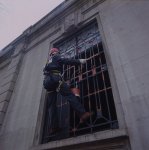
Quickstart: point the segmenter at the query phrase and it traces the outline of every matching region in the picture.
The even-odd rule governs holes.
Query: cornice
[[[8,46],[6,50],[1,52],[0,55],[0,64],[4,62],[6,60],[10,58],[12,57],[10,56],[12,56],[14,52],[14,48],[11,46],[9,46],[9,48]]]
[[[46,28],[51,26],[59,20],[59,21],[62,20],[62,16],[64,17],[69,14],[69,13],[75,9],[79,9],[77,8],[80,7],[81,7],[90,1],[92,0],[66,0],[63,2],[54,9],[44,17],[41,19],[36,23],[28,28],[18,37],[7,46],[0,52],[0,56],[7,51],[7,47],[11,46],[15,46],[16,45],[20,42],[22,42],[22,41],[27,35],[30,39],[31,36],[40,30],[42,31],[46,31],[47,30],[42,28]],[[98,4],[103,2],[107,0],[96,0],[96,5],[98,2]],[[89,10],[87,9],[86,9],[81,12],[84,13]],[[75,7],[73,4],[75,4],[76,3]],[[77,5],[78,7],[76,7]],[[53,18],[53,22],[52,20]]]
[[[32,26],[31,27],[30,33],[32,33],[36,31],[37,30],[50,21],[54,18],[58,16],[68,8],[75,2],[77,2],[77,0],[68,0],[63,2],[54,9],[44,17],[35,24]]]
[[[63,2],[54,9],[44,17],[36,23],[28,28],[19,36],[9,44],[1,50],[0,55],[0,56],[3,55],[3,51],[5,53],[4,51],[7,51],[8,47],[16,45],[16,44],[22,40],[22,38],[23,38],[27,35],[25,34],[30,35],[43,26],[48,22],[54,18],[58,15],[60,14],[71,5],[78,0],[66,0]]]

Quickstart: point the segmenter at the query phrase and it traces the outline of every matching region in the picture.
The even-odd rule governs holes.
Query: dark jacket
[[[63,63],[65,65],[80,65],[81,64],[79,60],[80,59],[75,59],[61,58],[61,57],[58,53],[56,56],[55,54],[52,58],[52,62],[47,64],[46,65],[44,69],[44,71],[46,71],[50,73],[52,70],[57,70],[62,73],[63,69],[62,71],[63,67]]]
[[[61,76],[57,75],[52,72],[56,72],[54,71],[61,73],[62,73],[63,69],[63,65],[79,65],[81,64],[79,60],[78,59],[74,59],[62,58],[61,57],[58,53],[56,56],[55,54],[52,58],[52,61],[50,63],[46,64],[46,65],[43,71],[44,71],[45,78],[43,84],[45,89],[49,90],[49,91],[54,89],[58,86],[60,79],[61,81]]]

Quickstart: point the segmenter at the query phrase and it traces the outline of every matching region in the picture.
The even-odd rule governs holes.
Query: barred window
[[[118,128],[118,124],[112,91],[106,60],[101,38],[98,28],[97,22],[92,22],[81,30],[70,37],[69,38],[55,44],[54,46],[60,49],[60,52],[63,57],[79,59],[87,59],[87,64],[83,65],[77,67],[68,65],[63,67],[64,76],[64,80],[72,87],[78,87],[81,91],[81,97],[80,101],[84,106],[86,110],[94,112],[92,116],[88,121],[82,124],[79,123],[79,119],[75,112],[71,109],[68,102],[60,94],[50,93],[51,100],[48,99],[47,101],[44,126],[43,130],[42,143],[44,143],[64,138],[86,134],[109,129]],[[52,128],[52,121],[59,125],[53,124],[53,126],[59,126],[63,130],[58,131],[54,134],[50,134],[50,129]],[[53,114],[58,116],[58,117],[53,116]],[[54,110],[52,114],[51,112]]]

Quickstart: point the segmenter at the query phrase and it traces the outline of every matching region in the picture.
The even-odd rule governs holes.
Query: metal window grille
[[[82,124],[79,124],[79,119],[75,112],[71,109],[68,102],[59,95],[56,96],[56,92],[51,94],[51,99],[57,99],[60,101],[52,101],[48,100],[47,105],[44,126],[42,144],[50,141],[69,137],[91,133],[103,130],[113,129],[114,128],[118,128],[118,123],[115,108],[111,85],[105,56],[99,31],[98,30],[97,22],[93,22],[85,28],[80,31],[70,38],[63,41],[55,45],[60,49],[60,51],[62,56],[65,57],[79,59],[83,59],[83,58],[87,59],[87,63],[83,65],[76,67],[67,65],[63,67],[65,81],[72,87],[78,87],[81,91],[81,97],[80,101],[84,106],[86,110],[94,112],[92,116],[88,121]],[[59,125],[52,125],[56,127],[61,125],[62,130],[54,134],[50,134],[52,118],[54,119],[56,118],[51,116],[54,114],[59,116],[55,121]],[[52,114],[50,113],[52,109],[51,103],[55,103],[53,105],[55,112]]]

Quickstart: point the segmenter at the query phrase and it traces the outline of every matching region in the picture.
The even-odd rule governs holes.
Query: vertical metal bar
[[[98,111],[102,111],[101,104],[100,93],[98,91],[98,100],[100,107],[98,110]],[[96,37],[97,49],[99,55],[98,59],[100,56],[99,45],[97,44],[99,44],[97,40],[97,37]],[[96,81],[97,85],[97,89],[99,89],[99,84],[97,79],[97,75],[96,74],[96,79],[97,83]],[[101,63],[98,65],[101,66]],[[99,62],[100,62],[100,61],[99,60]]]
[[[76,113],[73,109],[73,114],[72,114],[74,119],[73,122],[73,130],[72,130],[74,137],[75,135],[75,131],[76,125],[75,127],[76,122],[75,120],[76,116]],[[75,80],[76,72],[75,68],[76,69],[74,65],[72,68],[73,71],[72,75],[73,75],[71,80],[74,82],[72,83],[74,88],[75,84]],[[73,59],[75,59],[75,50],[74,52]]]
[[[90,55],[89,59],[91,59],[91,68],[90,66],[91,72],[93,67],[92,54],[92,46],[89,51]],[[89,95],[89,110],[91,113],[91,100]],[[90,119],[91,125],[93,123],[92,120],[91,116]],[[89,86],[89,81],[88,82],[88,89],[90,85]],[[91,127],[91,131],[92,133],[92,129]],[[89,78],[88,76],[88,81],[89,79]],[[91,80],[91,79],[90,78],[90,80]]]
[[[109,116],[109,120],[111,121],[111,115],[109,105],[107,93],[106,84],[105,86],[105,81],[103,71],[101,68],[102,77],[104,85],[104,87],[105,91],[104,89],[106,98],[108,112]],[[100,62],[102,65],[101,58],[98,58],[100,59]]]
[[[86,66],[87,80],[87,85],[88,93],[87,93],[89,101],[89,111],[91,111],[90,97],[89,92],[90,94],[89,89],[89,80],[88,82],[89,79],[87,71],[87,63],[86,61]],[[87,56],[86,51],[87,53],[86,44],[85,47],[85,58],[87,58]],[[90,122],[92,122],[91,117],[90,118]],[[92,129],[91,127],[91,131],[92,133]]]
[[[99,110],[100,112],[100,108],[98,108],[98,103],[97,100],[98,102],[97,98],[97,94],[96,93],[100,94],[96,91],[95,96],[95,100],[97,113],[97,115]],[[96,76],[96,73],[93,78],[93,84],[94,82],[93,86],[94,84],[94,91],[95,89],[95,84],[98,84]],[[93,44],[92,46],[92,51],[93,57],[95,54],[94,53]],[[94,62],[93,66],[95,67],[95,57],[93,59],[94,61],[93,64]],[[94,68],[94,69],[95,69],[96,68]],[[95,80],[96,80],[96,81],[95,82]],[[97,87],[97,89],[98,89],[98,88]],[[100,98],[100,97],[99,96],[99,98]]]

